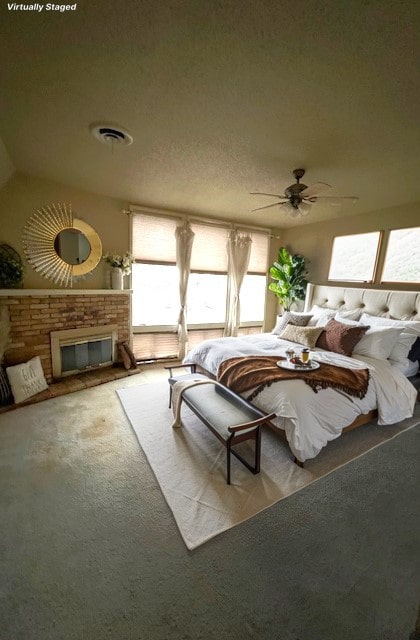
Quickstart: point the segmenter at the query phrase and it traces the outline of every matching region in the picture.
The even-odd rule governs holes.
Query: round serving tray
[[[297,365],[289,362],[285,360],[281,360],[276,363],[279,367],[284,369],[298,371],[309,371],[317,369],[320,367],[320,363],[315,361],[311,361],[306,365]]]

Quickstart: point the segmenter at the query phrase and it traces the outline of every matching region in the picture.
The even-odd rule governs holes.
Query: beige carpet
[[[381,427],[371,424],[359,428],[330,443],[314,460],[305,463],[305,470],[292,463],[290,452],[282,440],[268,429],[263,430],[260,474],[254,476],[236,459],[232,458],[232,484],[228,486],[225,479],[226,452],[223,446],[193,414],[187,407],[183,406],[182,413],[184,428],[172,429],[173,416],[168,407],[168,384],[163,382],[127,387],[117,391],[124,409],[176,521],[187,548],[192,550],[215,536],[244,521],[373,448],[419,423],[418,415],[397,425]]]

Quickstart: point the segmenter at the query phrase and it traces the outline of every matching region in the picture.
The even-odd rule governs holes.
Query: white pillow
[[[414,333],[416,336],[420,336],[420,321],[408,321],[382,317],[369,315],[371,314],[363,313],[360,319],[361,324],[389,326],[398,327],[403,328],[404,332],[410,333]]]
[[[334,318],[337,321],[342,323],[343,324],[354,326],[365,326],[365,323],[362,324],[362,323],[356,320],[348,318],[347,317],[342,315],[341,316],[339,312],[337,312]]]
[[[402,331],[401,328],[374,326],[369,329],[356,345],[353,351],[353,356],[358,355],[362,355],[373,358],[380,359],[388,359],[393,348]]]
[[[415,376],[419,369],[419,361],[413,362],[407,359],[408,364],[405,366],[401,363],[390,360],[391,366],[396,369],[402,372],[406,377],[410,377]]]
[[[361,313],[360,309],[353,309],[351,310],[338,310],[335,315],[335,319],[339,321],[343,319],[353,320],[356,321],[360,319]]]
[[[14,398],[15,403],[20,403],[27,399],[48,388],[48,385],[45,379],[39,355],[26,362],[18,365],[7,367],[6,371]]]
[[[337,310],[326,308],[328,307],[322,307],[317,305],[313,305],[313,306],[309,313],[313,316],[308,323],[308,326],[325,326],[330,319],[334,317],[337,312]]]
[[[400,362],[403,366],[408,366],[408,355],[412,346],[417,338],[420,334],[420,321],[404,321],[374,316],[367,314],[363,314],[361,318],[361,323],[370,325],[371,326],[387,326],[401,329],[401,333],[393,347],[389,356],[389,359],[395,362]]]

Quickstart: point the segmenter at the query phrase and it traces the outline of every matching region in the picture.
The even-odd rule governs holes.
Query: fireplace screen
[[[80,342],[73,344],[60,347],[61,353],[61,371],[63,375],[91,368],[96,368],[99,366],[107,366],[112,364],[112,337]]]
[[[113,325],[70,329],[50,332],[53,379],[59,379],[64,376],[88,370],[112,365],[115,361],[118,326]]]

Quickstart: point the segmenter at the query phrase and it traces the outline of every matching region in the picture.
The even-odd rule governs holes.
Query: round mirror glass
[[[76,265],[83,264],[89,256],[91,252],[91,246],[88,239],[82,232],[77,229],[72,228],[68,228],[58,233],[54,241],[54,248],[56,252],[65,263],[72,265]]]

